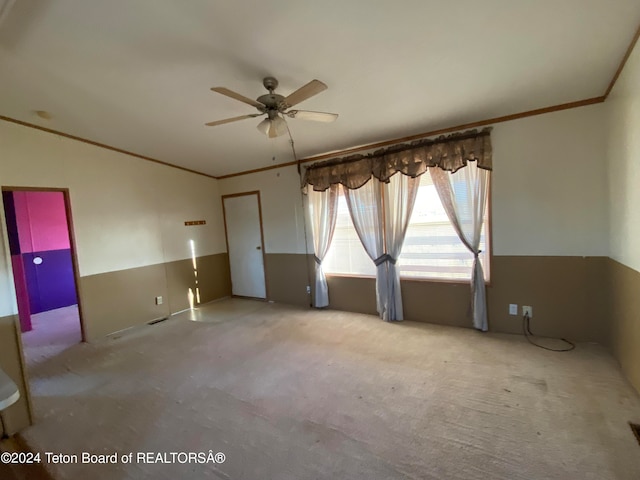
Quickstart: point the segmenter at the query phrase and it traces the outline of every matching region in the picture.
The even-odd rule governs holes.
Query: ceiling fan
[[[286,97],[274,92],[278,85],[277,79],[273,77],[267,77],[263,79],[263,84],[269,93],[261,96],[254,100],[223,87],[213,87],[211,90],[257,108],[260,113],[249,114],[206,123],[207,126],[215,126],[264,115],[268,116],[257,127],[259,131],[272,138],[285,134],[287,130],[287,126],[283,116],[322,122],[332,122],[337,119],[338,114],[322,112],[299,110],[290,110],[290,108],[307,99],[320,93],[328,88],[326,84],[318,80],[313,80],[295,91]]]

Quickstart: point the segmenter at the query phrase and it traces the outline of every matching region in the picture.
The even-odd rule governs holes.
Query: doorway
[[[258,191],[249,192],[222,196],[226,239],[230,265],[232,292],[233,296],[263,299],[267,298],[265,273],[264,246],[260,195]]]
[[[84,340],[77,284],[78,274],[68,190],[58,189],[3,187],[2,194],[12,266],[25,359],[28,370]]]

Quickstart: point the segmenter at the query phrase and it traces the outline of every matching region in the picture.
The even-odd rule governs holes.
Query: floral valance
[[[385,183],[389,182],[389,178],[397,172],[413,177],[421,175],[430,167],[438,167],[444,170],[454,172],[466,166],[468,161],[476,161],[478,167],[488,170],[492,170],[492,151],[489,127],[479,132],[475,130],[443,136],[433,139],[418,140],[411,143],[394,145],[367,155],[356,155],[313,164],[306,169],[303,185],[312,185],[314,190],[323,191],[333,184],[341,184],[350,189],[357,189],[370,180],[372,176]]]

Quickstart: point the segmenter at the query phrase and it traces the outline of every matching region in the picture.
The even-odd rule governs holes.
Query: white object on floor
[[[0,369],[0,411],[5,409],[12,405],[20,398],[20,394],[18,389],[15,383]]]

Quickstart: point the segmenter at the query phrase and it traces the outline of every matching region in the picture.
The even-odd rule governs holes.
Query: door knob
[[[257,246],[256,248],[257,250],[261,250],[261,246]]]

